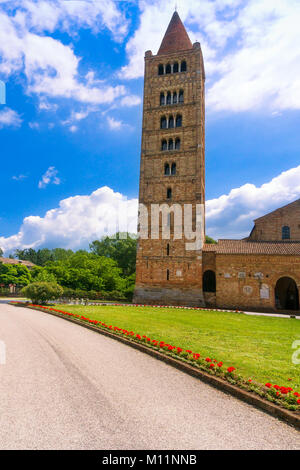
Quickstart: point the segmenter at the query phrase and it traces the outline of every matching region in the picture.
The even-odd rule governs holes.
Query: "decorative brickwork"
[[[172,214],[168,222],[171,230],[171,239],[163,239],[161,219],[158,238],[140,239],[138,243],[135,303],[199,306],[268,311],[285,310],[299,310],[300,274],[300,199],[255,221],[255,225],[249,237],[243,240],[219,240],[218,245],[204,245],[203,250],[186,251],[186,238],[174,239],[174,222]],[[139,200],[148,210],[148,224],[151,228],[151,204],[165,204],[169,207],[178,203],[182,209],[185,204],[191,205],[195,211],[196,204],[205,204],[205,100],[204,96],[205,76],[203,60],[200,44],[196,43],[192,46],[179,16],[175,12],[157,55],[147,50],[145,57],[144,101]]]
[[[174,12],[173,16],[167,30],[157,55],[162,55],[169,54],[174,52],[176,53],[183,50],[192,49],[192,44],[187,33],[183,24],[177,12]]]
[[[300,199],[294,202],[276,210],[256,220],[255,221],[255,226],[250,235],[249,239],[263,241],[283,240],[300,241]]]
[[[144,101],[139,200],[148,208],[150,225],[151,204],[180,204],[182,208],[187,204],[191,204],[195,212],[196,204],[205,204],[205,117],[204,94],[205,77],[202,53],[199,42],[193,45],[182,42],[184,25],[179,26],[177,13],[172,20],[158,56],[153,56],[149,50],[145,57]],[[192,305],[204,305],[202,290],[202,260],[200,251],[186,251],[186,239],[176,240],[164,240],[160,232],[158,240],[140,238],[137,256],[137,275],[134,302]],[[164,116],[170,124],[170,115],[175,121],[174,127],[161,128]],[[176,116],[181,116],[180,126],[176,127]],[[176,148],[176,143],[180,141],[180,148]],[[165,171],[168,164],[171,171]],[[176,164],[176,172],[171,170]],[[173,65],[178,63],[178,73],[177,68]],[[172,216],[171,218],[171,235],[172,231]],[[172,139],[173,145],[168,146]]]

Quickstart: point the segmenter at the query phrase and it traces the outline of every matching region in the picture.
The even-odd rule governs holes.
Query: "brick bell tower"
[[[170,239],[163,238],[161,224],[159,228],[159,235],[156,239],[151,236],[151,208],[153,204],[158,205],[166,204],[170,207],[175,204],[182,206],[182,214],[186,204],[193,208],[193,223],[195,224],[196,205],[205,204],[205,70],[200,43],[192,44],[178,13],[174,13],[157,54],[153,56],[151,51],[147,51],[145,57],[144,98],[139,201],[148,211],[149,237],[139,239],[137,255],[137,272],[134,303],[185,305],[204,305],[202,286],[202,250],[187,250],[186,245],[187,240],[183,235],[182,239],[174,239],[174,215],[172,211],[168,217],[171,233]],[[160,224],[164,223],[160,215]]]

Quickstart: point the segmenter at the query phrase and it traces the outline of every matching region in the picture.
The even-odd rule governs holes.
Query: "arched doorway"
[[[206,292],[216,292],[216,277],[215,272],[211,270],[208,270],[204,272],[203,277],[203,291]]]
[[[298,289],[296,283],[292,278],[288,277],[281,277],[277,282],[275,289],[275,298],[276,308],[280,309],[291,310],[299,310],[299,294]]]

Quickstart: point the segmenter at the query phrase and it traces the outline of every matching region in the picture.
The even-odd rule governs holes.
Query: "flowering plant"
[[[232,384],[240,386],[258,394],[262,397],[266,398],[270,401],[274,402],[294,411],[300,409],[300,393],[296,391],[291,387],[280,386],[276,384],[272,385],[269,381],[263,386],[252,379],[243,380],[236,372],[236,368],[232,366],[223,371],[223,362],[216,359],[211,359],[210,357],[202,358],[200,354],[187,349],[150,338],[146,335],[142,335],[113,325],[108,325],[104,322],[91,319],[86,316],[60,310],[47,306],[30,304],[27,306],[37,309],[52,311],[61,315],[74,318],[81,322],[85,322],[93,325],[99,328],[110,330],[112,333],[125,336],[132,341],[137,342],[144,342],[147,347],[155,348],[159,351],[172,356],[195,366],[200,369],[204,370],[208,373],[221,376]]]

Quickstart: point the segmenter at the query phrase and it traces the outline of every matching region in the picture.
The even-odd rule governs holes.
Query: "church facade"
[[[145,57],[144,99],[139,201],[146,214],[148,235],[138,240],[136,282],[134,303],[253,309],[271,311],[278,309],[289,310],[299,310],[300,266],[300,200],[256,220],[254,228],[248,238],[243,240],[221,240],[215,245],[202,244],[192,249],[187,248],[190,239],[185,229],[181,238],[174,235],[179,220],[183,221],[186,207],[191,207],[193,228],[197,225],[197,211],[200,206],[203,216],[205,209],[205,74],[203,58],[200,44],[191,42],[177,12],[175,11],[156,56],[147,50]],[[158,213],[159,229],[153,236],[153,207],[159,207]],[[163,207],[168,209],[166,221],[160,211]],[[164,235],[165,224],[170,228],[170,237]],[[205,235],[205,220],[202,221],[203,231]],[[176,207],[180,217],[175,218]]]

